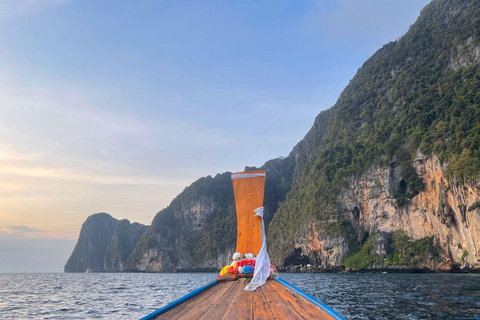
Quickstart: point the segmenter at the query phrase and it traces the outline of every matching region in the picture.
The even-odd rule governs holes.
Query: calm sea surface
[[[217,275],[212,273],[152,274],[62,274],[0,274],[0,319],[138,319],[195,289],[212,281]],[[347,319],[480,319],[480,275],[368,274],[287,274],[283,273],[282,278],[335,309]]]

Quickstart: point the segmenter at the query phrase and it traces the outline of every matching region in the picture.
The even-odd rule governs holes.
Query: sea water
[[[192,273],[158,274],[123,273],[55,274],[0,274],[0,319],[138,319],[195,289],[212,281],[217,275],[212,273]],[[462,274],[301,274],[282,273],[282,278],[330,306],[347,319],[480,319],[480,275]]]

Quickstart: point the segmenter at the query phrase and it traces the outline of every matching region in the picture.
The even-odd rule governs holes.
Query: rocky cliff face
[[[405,205],[397,207],[393,195],[395,187],[403,181],[394,162],[384,167],[373,167],[365,174],[358,178],[350,178],[347,187],[343,189],[337,199],[337,209],[340,217],[330,223],[334,226],[338,226],[337,230],[316,227],[319,223],[313,220],[304,225],[302,231],[295,244],[296,256],[295,263],[311,263],[325,269],[334,269],[342,265],[342,261],[349,253],[351,241],[363,242],[368,235],[375,234],[373,254],[380,259],[372,268],[389,269],[398,269],[396,265],[386,265],[385,260],[392,251],[392,235],[399,230],[403,230],[411,239],[433,238],[434,244],[440,249],[438,261],[427,259],[416,264],[403,267],[411,269],[426,268],[445,272],[453,267],[480,269],[479,235],[480,225],[480,179],[461,183],[446,174],[446,166],[441,164],[436,156],[426,156],[420,153],[415,157],[414,166],[416,171],[425,183],[425,188]]]
[[[162,272],[197,270],[219,270],[229,263],[234,252],[236,243],[236,215],[231,177],[231,173],[227,172],[213,177],[207,177],[199,179],[186,189],[165,209],[159,212],[154,219],[151,226],[141,238],[132,254],[128,259],[128,269],[133,271]],[[267,226],[278,206],[284,199],[291,185],[293,170],[293,162],[288,159],[276,159],[268,161],[262,168],[267,170],[266,189],[264,200],[265,211],[264,215]],[[252,171],[258,168],[245,168]]]
[[[116,227],[111,235],[105,251],[104,262],[104,267],[105,271],[112,272],[126,271],[127,269],[126,263],[129,256],[133,251],[137,244],[140,238],[146,230],[147,226],[137,223],[131,223],[126,219],[117,222]]]
[[[128,259],[128,266],[130,270],[151,272],[200,269],[207,270],[217,269],[227,260],[227,256],[231,256],[235,243],[236,226],[235,221],[235,210],[233,205],[233,191],[231,187],[230,173],[226,173],[211,177],[207,177],[199,179],[177,196],[168,207],[158,213],[154,219],[151,226],[142,237],[132,254]]]
[[[400,228],[406,231],[415,239],[431,235],[445,254],[444,260],[447,264],[452,262],[466,267],[480,268],[480,209],[478,205],[480,200],[480,179],[461,182],[456,179],[447,176],[445,166],[441,165],[437,157],[427,157],[419,155],[415,160],[414,165],[417,172],[423,177],[425,184],[425,190],[415,197],[408,206],[403,209],[398,218]],[[387,225],[384,230],[389,230]]]
[[[138,240],[147,227],[137,223],[132,224],[127,220],[118,220],[105,213],[98,213],[88,217],[82,226],[79,238],[72,254],[64,267],[65,272],[87,272],[124,271],[125,262],[135,246]]]
[[[65,272],[84,272],[88,270],[94,272],[101,272],[105,271],[104,266],[104,262],[105,252],[110,238],[114,230],[119,221],[105,213],[97,213],[87,218],[87,219],[82,226],[78,241],[71,256],[65,266]]]

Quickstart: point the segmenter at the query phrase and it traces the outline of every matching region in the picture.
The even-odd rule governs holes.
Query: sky
[[[366,59],[385,44],[402,36],[429,0],[267,0],[263,1],[107,0],[1,0],[0,5],[0,272],[61,272],[75,245],[82,224],[90,214],[106,212],[116,218],[150,224],[155,214],[169,204],[177,194],[200,177],[230,171],[242,171],[245,166],[260,166],[267,160],[287,155],[309,130],[317,114],[333,105],[341,92]]]

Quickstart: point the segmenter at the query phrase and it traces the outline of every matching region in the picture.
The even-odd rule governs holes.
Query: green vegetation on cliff
[[[432,237],[425,237],[414,241],[404,230],[396,230],[387,243],[390,249],[386,257],[378,255],[375,251],[375,234],[371,234],[365,242],[360,246],[354,241],[350,242],[350,249],[348,254],[341,263],[350,269],[357,270],[364,269],[370,266],[375,265],[381,268],[395,265],[415,268],[426,265],[431,259],[439,259],[438,249],[435,245]]]
[[[480,1],[436,0],[425,6],[416,22],[403,37],[386,45],[367,60],[347,86],[333,107],[319,114],[310,132],[292,153],[295,157],[308,160],[299,171],[285,202],[279,209],[271,223],[268,235],[270,239],[269,249],[275,263],[281,265],[286,258],[293,253],[294,244],[302,228],[311,221],[322,221],[325,229],[332,220],[338,220],[337,196],[350,177],[358,177],[374,166],[391,164],[395,168],[399,168],[402,179],[395,188],[394,196],[398,206],[404,205],[424,188],[423,183],[411,165],[418,150],[425,154],[436,154],[447,166],[448,172],[461,180],[478,177],[480,170],[480,66],[478,53],[480,49]]]
[[[413,241],[404,230],[397,230],[393,235],[393,252],[388,255],[386,259],[386,265],[414,265],[424,261],[438,257],[438,250],[433,241],[433,237],[426,237]]]
[[[161,270],[148,270],[152,271],[171,271],[177,268],[184,269],[193,266],[200,268],[201,263],[216,258],[218,254],[234,246],[236,230],[235,210],[233,206],[233,190],[231,186],[231,174],[226,173],[201,178],[188,187],[172,201],[170,205],[155,216],[151,226],[139,241],[137,246],[128,260],[128,268],[134,270],[139,270],[139,265],[144,259],[144,255],[149,255],[150,250],[156,250],[158,254],[149,258],[156,261],[161,262]],[[150,261],[143,262],[146,266]]]
[[[374,247],[375,238],[373,235],[360,247],[354,242],[349,243],[351,248],[349,253],[342,262],[345,266],[355,270],[363,269],[373,264],[379,264],[383,262],[383,259],[375,254]]]
[[[132,253],[140,238],[146,230],[147,226],[137,223],[131,223],[127,218],[119,221],[111,237],[106,249],[104,261],[105,271],[124,271],[126,266],[127,259],[131,253]]]
[[[184,191],[185,195],[190,199],[186,200],[193,203],[197,199],[207,195],[212,197],[212,204],[210,208],[204,208],[208,211],[203,224],[201,233],[187,235],[185,234],[177,240],[184,244],[179,247],[179,250],[185,250],[190,257],[193,265],[197,265],[206,260],[215,260],[218,255],[235,246],[236,236],[236,222],[233,189],[231,185],[231,173],[228,172],[218,175],[214,178],[209,177],[200,179],[193,185]]]

